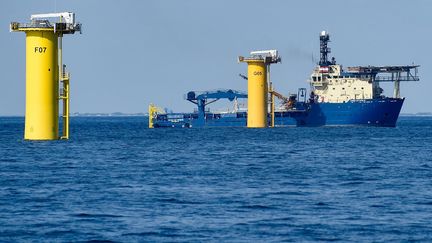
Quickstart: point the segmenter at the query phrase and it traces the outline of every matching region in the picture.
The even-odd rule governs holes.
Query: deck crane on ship
[[[351,125],[380,126],[395,127],[405,98],[401,97],[400,82],[405,81],[419,81],[418,70],[419,65],[391,66],[363,66],[349,67],[345,70],[342,65],[337,63],[333,56],[329,62],[328,55],[332,52],[329,47],[330,37],[329,32],[323,31],[319,33],[320,49],[320,59],[309,78],[310,90],[309,95],[305,88],[298,89],[297,95],[291,95],[287,98],[280,93],[274,90],[269,75],[270,64],[279,63],[280,59],[277,50],[259,51],[250,52],[250,57],[239,57],[238,61],[248,63],[248,78],[244,75],[239,75],[248,80],[248,111],[228,114],[221,114],[211,113],[201,109],[201,113],[188,113],[178,114],[172,119],[167,119],[171,114],[159,115],[156,119],[156,124],[162,127],[175,127],[179,124],[192,124],[192,126],[202,126],[202,120],[197,117],[217,117],[217,119],[205,119],[205,126],[223,126],[262,127],[285,126],[293,125],[300,126]],[[383,90],[380,86],[380,82],[394,82],[393,97],[387,97],[383,94]],[[281,109],[275,110],[274,103],[274,97],[281,99],[286,105]],[[267,98],[270,93],[270,102]]]

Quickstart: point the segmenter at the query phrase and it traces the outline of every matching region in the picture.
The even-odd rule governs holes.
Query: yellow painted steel
[[[67,73],[63,73],[61,78],[62,88],[62,93],[60,97],[59,97],[63,102],[63,112],[62,116],[63,120],[63,126],[61,139],[69,139],[69,89],[69,74]]]
[[[62,48],[62,40],[63,36],[64,35],[60,34],[58,40],[58,56],[59,76],[59,80],[62,86],[61,89],[61,93],[59,98],[62,102],[63,106],[62,112],[63,111],[62,117],[63,123],[62,134],[61,139],[69,139],[69,85],[70,77],[69,73],[66,72],[66,65],[63,65],[62,58]]]
[[[156,107],[152,104],[151,105],[150,103],[148,112],[149,116],[149,128],[154,128],[154,117],[157,111]]]
[[[267,72],[267,65],[263,59],[244,59],[243,62],[247,62],[248,66],[248,106],[247,127],[254,128],[261,128],[268,127],[267,115],[268,113],[268,95]]]
[[[73,34],[77,31],[81,32],[81,23],[75,23],[75,14],[71,12],[65,12],[61,13],[54,13],[31,15],[31,23],[25,23],[11,22],[10,27],[11,32],[26,32],[26,100],[25,123],[24,139],[29,140],[46,140],[69,139],[69,85],[70,79],[69,73],[65,73],[65,65],[62,64],[62,38],[64,34]],[[62,115],[63,121],[62,134],[59,138],[59,101],[61,101],[63,106]],[[52,23],[47,20],[53,18],[59,18],[60,21]]]
[[[270,116],[271,118],[270,127],[274,127],[275,125],[275,97],[272,83],[270,81],[270,86],[269,84],[270,90],[269,89],[270,97]]]
[[[58,118],[59,114],[58,109],[59,86],[58,81],[58,54],[57,49],[58,35],[51,30],[42,28],[36,29],[23,30],[26,32],[26,95],[25,130],[24,139],[31,140],[54,140],[59,138],[58,133]]]
[[[158,114],[164,114],[165,112],[161,108],[154,105],[155,104],[151,104],[150,103],[148,112],[149,118],[149,128],[154,128],[154,122],[157,115]]]

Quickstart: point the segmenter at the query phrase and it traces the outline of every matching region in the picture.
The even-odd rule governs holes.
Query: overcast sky
[[[420,64],[419,74],[421,82],[401,83],[401,93],[406,99],[402,112],[432,112],[431,89],[432,1],[378,1],[374,0],[346,1],[225,0],[211,1],[200,0],[170,1],[134,1],[80,0],[70,1],[50,0],[24,1],[6,0],[0,2],[0,36],[2,47],[0,58],[0,115],[25,115],[25,33],[9,33],[10,21],[29,22],[30,14],[69,11],[75,12],[77,20],[83,24],[83,34],[68,35],[63,39],[64,61],[72,75],[71,84],[71,112],[123,112],[127,113],[146,112],[149,102],[177,111],[192,111],[195,106],[182,98],[190,90],[209,90],[221,88],[228,88],[247,91],[247,83],[237,75],[246,72],[246,64],[237,62],[237,55],[246,55],[252,50],[279,49],[283,62],[272,66],[272,79],[277,91],[284,93],[294,92],[301,87],[309,87],[306,81],[314,65],[312,57],[319,58],[319,31],[324,30],[330,31],[332,55],[344,66],[367,65],[391,65]],[[392,94],[392,86],[385,85],[386,93]]]

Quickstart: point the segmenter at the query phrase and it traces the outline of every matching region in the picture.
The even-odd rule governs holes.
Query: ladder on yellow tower
[[[63,123],[62,134],[61,139],[69,139],[69,88],[70,74],[66,72],[65,71],[65,65],[63,65],[62,74],[60,80],[60,82],[61,86],[59,99],[62,101],[63,108],[62,109],[62,117]]]
[[[66,74],[62,62],[62,39],[64,34],[73,34],[76,32],[81,32],[81,24],[75,21],[75,14],[71,12],[39,14],[31,15],[31,23],[25,23],[11,22],[10,27],[10,32],[16,32],[21,31],[26,33],[26,108],[24,140],[44,140],[69,139],[69,74]],[[62,100],[63,110],[62,118],[63,120],[63,130],[61,135],[59,135],[59,104]]]

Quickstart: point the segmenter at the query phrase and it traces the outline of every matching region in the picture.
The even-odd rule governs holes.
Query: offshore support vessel
[[[336,63],[334,56],[329,62],[328,55],[331,51],[328,45],[331,36],[323,30],[320,34],[320,61],[313,71],[308,81],[311,89],[309,95],[305,88],[300,88],[296,94],[292,94],[287,97],[274,90],[270,81],[265,90],[270,96],[270,100],[266,95],[264,104],[269,112],[265,120],[268,121],[268,126],[287,126],[291,125],[302,126],[347,125],[362,125],[395,127],[405,98],[400,96],[400,81],[420,81],[417,72],[418,65],[394,66],[364,66],[348,67],[346,71],[341,65]],[[197,92],[191,91],[186,95],[186,99],[199,107],[192,113],[166,113],[151,104],[149,108],[149,127],[211,127],[215,126],[244,127],[248,125],[247,120],[248,112],[237,108],[237,99],[248,98],[247,93],[231,90],[218,90],[214,91]],[[220,99],[227,99],[234,101],[235,107],[231,112],[210,112],[206,106]],[[270,60],[270,63],[276,63],[281,60],[276,50],[251,52],[251,60]],[[387,97],[383,95],[383,90],[380,86],[380,82],[394,82],[394,88],[393,97]],[[275,107],[275,97],[282,101],[280,107]],[[266,76],[269,80],[269,67]],[[241,75],[244,79],[248,79],[248,77]]]

